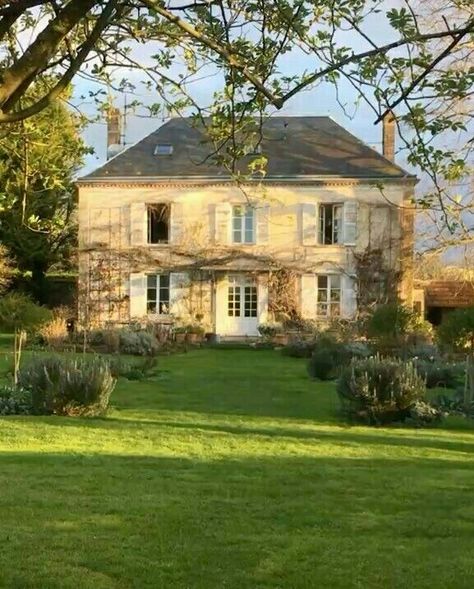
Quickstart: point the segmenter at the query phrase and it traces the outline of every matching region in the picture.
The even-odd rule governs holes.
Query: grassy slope
[[[39,588],[98,588],[289,589],[308,588],[471,588],[474,569],[473,432],[468,430],[372,429],[337,425],[334,385],[312,383],[306,378],[303,362],[268,352],[207,350],[162,359],[163,373],[157,380],[144,383],[120,383],[114,399],[116,408],[107,420],[8,417],[0,420],[0,587]]]

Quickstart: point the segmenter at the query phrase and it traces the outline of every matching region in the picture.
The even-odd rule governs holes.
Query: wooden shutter
[[[170,243],[175,245],[181,243],[184,237],[184,224],[183,203],[177,202],[171,204],[170,227]]]
[[[130,273],[130,283],[129,294],[130,298],[129,302],[130,312],[130,319],[141,318],[146,315],[147,289],[147,276],[143,273]]]
[[[186,273],[170,273],[170,313],[176,317],[183,318],[189,315],[189,309],[190,305],[189,296],[189,275]]]
[[[218,245],[227,245],[231,243],[231,232],[232,210],[232,206],[228,203],[218,203],[215,208],[215,240]]]
[[[357,310],[357,301],[356,282],[355,277],[348,275],[343,275],[341,283],[342,291],[342,317],[350,319],[355,317]]]
[[[95,207],[90,209],[89,210],[89,244],[97,246],[102,245],[102,246],[110,244],[110,208],[99,208]]]
[[[357,234],[357,210],[358,206],[356,201],[349,201],[344,204],[343,216],[344,230],[344,245],[352,246],[356,246]]]
[[[317,245],[317,205],[313,203],[303,203],[301,206],[301,232],[302,244],[308,246]]]
[[[312,319],[316,318],[317,289],[316,282],[316,275],[312,274],[301,275],[301,313],[303,318]]]
[[[257,238],[256,240],[257,244],[264,245],[268,244],[269,238],[269,219],[270,209],[269,205],[263,205],[256,208],[257,222],[256,221],[257,234]]]
[[[133,246],[141,246],[147,244],[147,211],[145,203],[132,203],[130,206],[130,244]]]

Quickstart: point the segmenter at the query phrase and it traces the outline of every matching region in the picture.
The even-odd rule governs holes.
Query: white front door
[[[251,277],[236,274],[228,276],[218,282],[216,294],[216,332],[221,335],[228,336],[254,336],[258,335],[259,311],[259,290],[258,283]]]

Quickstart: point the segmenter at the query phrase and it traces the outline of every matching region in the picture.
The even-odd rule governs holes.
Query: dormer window
[[[151,204],[147,205],[147,240],[148,244],[165,244],[169,242],[169,232],[170,210],[170,206],[167,204],[160,203],[162,204]]]
[[[157,144],[155,147],[154,151],[154,155],[157,156],[171,156],[173,153],[173,145],[169,144]]]

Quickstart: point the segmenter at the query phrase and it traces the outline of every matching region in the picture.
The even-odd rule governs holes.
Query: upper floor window
[[[340,316],[341,312],[341,275],[317,275],[317,316],[327,318]]]
[[[147,205],[147,243],[152,244],[161,244],[169,242],[170,207],[168,204],[160,203],[162,204],[151,204]]]
[[[169,314],[170,296],[170,274],[154,274],[147,276],[147,313],[160,314]]]
[[[333,244],[338,244],[343,242],[343,237],[342,233],[343,225],[343,204],[323,204],[319,206],[319,243],[324,245]]]
[[[237,243],[250,244],[255,243],[255,210],[252,206],[237,205],[232,208],[232,227],[233,243]]]

